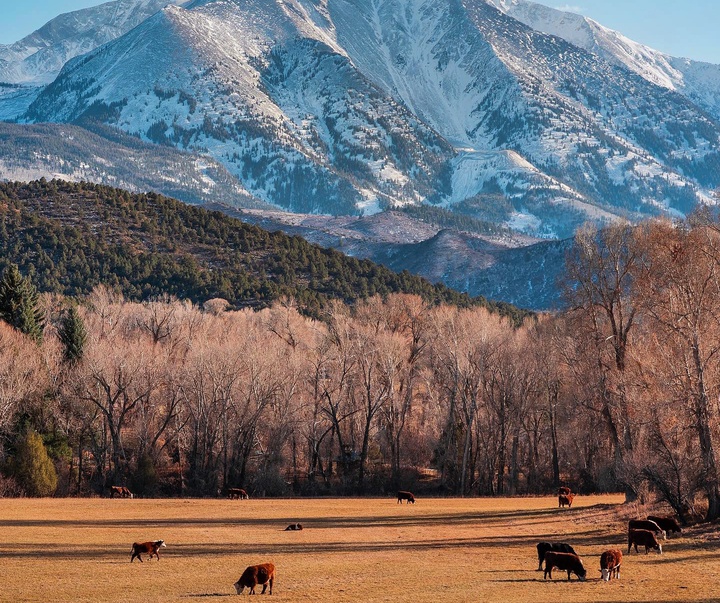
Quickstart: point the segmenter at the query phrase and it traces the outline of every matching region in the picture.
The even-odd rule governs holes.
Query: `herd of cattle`
[[[657,538],[666,539],[668,533],[681,533],[682,531],[676,520],[671,517],[651,516],[644,520],[640,519],[633,519],[628,522],[628,555],[633,547],[638,554],[638,546],[644,546],[646,555],[651,549],[662,555],[662,546]],[[552,578],[552,570],[556,568],[567,572],[568,581],[573,573],[582,581],[586,580],[587,572],[580,557],[569,543],[560,543],[540,542],[537,546],[537,551],[539,563],[538,571],[542,571],[545,562],[544,579]],[[622,552],[617,549],[611,549],[602,553],[600,560],[601,579],[608,582],[612,577],[619,578],[622,559]],[[575,495],[566,487],[560,487],[558,494],[558,507],[571,506]]]
[[[653,550],[662,555],[662,546],[657,538],[666,539],[668,534],[683,532],[676,520],[670,517],[650,515],[645,520],[633,519],[628,522],[628,555],[634,545],[635,553],[639,552],[638,545],[645,547],[645,554]],[[537,544],[538,566],[537,571],[543,571],[544,562],[544,579],[552,578],[552,570],[557,569],[567,572],[569,582],[573,573],[581,582],[587,578],[587,572],[580,557],[570,544],[555,542],[541,542]],[[255,586],[263,585],[261,594],[265,594],[267,587],[271,595],[275,574],[275,566],[270,562],[247,567],[234,586],[238,595],[247,587],[251,595],[255,593]],[[614,577],[619,580],[623,553],[617,549],[610,549],[603,552],[600,558],[601,580],[608,581]],[[159,561],[159,549],[166,546],[163,539],[140,543],[133,543],[131,551],[131,563],[136,557],[142,563],[142,554],[147,554],[151,560],[154,555]],[[571,507],[575,496],[568,487],[561,487],[558,492],[558,507]],[[133,498],[133,494],[124,486],[111,486],[111,498],[117,496]],[[249,499],[247,492],[239,488],[229,488],[228,499]],[[416,499],[410,491],[397,491],[397,502],[415,503]],[[292,523],[286,527],[284,531],[295,531],[304,529],[300,523]]]

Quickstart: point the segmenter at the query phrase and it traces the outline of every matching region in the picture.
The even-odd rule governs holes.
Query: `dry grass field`
[[[556,509],[556,498],[480,499],[419,499],[415,505],[398,505],[394,499],[202,500],[59,499],[0,499],[0,577],[0,602],[144,602],[213,602],[240,600],[231,586],[247,565],[271,560],[278,569],[272,601],[293,601],[421,603],[442,600],[457,602],[599,602],[720,601],[720,540],[714,530],[692,530],[665,543],[665,554],[633,554],[624,558],[621,579],[606,583],[599,581],[599,554],[609,546],[626,547],[623,522],[633,510],[621,506],[619,496],[578,497],[572,509]],[[584,559],[589,581],[568,583],[564,572],[556,571],[555,581],[545,581],[537,568],[535,545],[539,540],[560,540],[572,543]],[[165,539],[160,560],[129,563],[132,541]],[[283,531],[289,523],[299,521],[307,528],[300,532]]]

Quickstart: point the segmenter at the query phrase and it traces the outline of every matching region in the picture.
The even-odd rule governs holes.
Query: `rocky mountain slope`
[[[29,181],[42,178],[92,182],[121,188],[133,192],[157,192],[191,204],[222,203],[232,207],[259,208],[270,209],[271,207],[250,195],[222,165],[208,157],[189,154],[169,147],[159,147],[109,128],[96,128],[95,132],[72,124],[50,124],[22,125],[0,122],[0,174],[3,179],[11,181]]]
[[[26,112],[23,120],[66,122],[89,116],[151,142],[207,154],[225,166],[253,196],[291,211],[349,214],[409,203],[472,204],[479,194],[500,193],[512,204],[503,221],[510,227],[542,237],[567,237],[581,221],[687,212],[718,184],[720,124],[690,97],[647,80],[626,67],[557,36],[531,28],[499,0],[452,0],[440,4],[427,0],[214,0],[163,9],[123,36],[67,64],[54,82],[47,86]]]

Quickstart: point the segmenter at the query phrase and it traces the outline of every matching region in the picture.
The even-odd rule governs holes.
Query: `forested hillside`
[[[228,300],[233,307],[263,307],[282,297],[293,297],[306,312],[315,313],[331,299],[354,300],[397,292],[414,293],[433,303],[443,302],[465,307],[481,305],[519,321],[527,314],[508,304],[489,302],[482,298],[473,298],[404,272],[400,274],[366,260],[358,260],[281,233],[271,233],[218,212],[209,211],[154,194],[134,194],[105,186],[42,180],[27,184],[0,184],[0,269],[13,262],[19,266],[23,274],[29,275],[39,290],[73,296],[85,294],[100,284],[119,289],[127,298],[138,300],[167,294],[201,303],[216,296]]]
[[[681,224],[658,220],[636,227],[619,223],[601,231],[582,228],[567,258],[568,310],[519,324],[482,306],[436,303],[439,296],[398,294],[358,299],[354,266],[366,278],[383,270],[288,238],[245,227],[221,214],[204,212],[165,200],[93,187],[41,183],[3,188],[3,246],[24,262],[22,271],[10,265],[0,281],[0,494],[107,494],[110,485],[128,486],[143,495],[216,495],[231,487],[244,487],[255,495],[380,494],[402,487],[423,494],[486,495],[547,493],[564,484],[579,492],[624,491],[628,501],[661,499],[685,520],[702,515],[710,521],[720,518],[720,222],[706,215]],[[223,304],[150,297],[153,292],[193,291],[203,301],[216,291],[190,287],[234,267],[255,266],[258,282],[270,283],[286,269],[290,284],[313,280],[287,260],[303,256],[338,261],[337,273],[315,281],[345,283],[349,304],[319,296],[310,300],[324,305],[320,321],[286,299],[257,310],[225,311]],[[109,273],[141,303],[100,285],[74,300],[55,295],[39,296],[30,281],[54,280],[79,294]],[[235,303],[269,304],[270,297],[255,296]],[[90,282],[70,281],[76,269]],[[53,277],[54,257],[65,270]],[[174,266],[195,266],[176,276]]]

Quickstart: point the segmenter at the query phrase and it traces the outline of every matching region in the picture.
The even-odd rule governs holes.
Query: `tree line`
[[[582,228],[567,262],[566,311],[526,320],[520,325],[485,308],[434,304],[408,293],[377,296],[349,305],[337,300],[328,304],[319,319],[302,314],[289,298],[261,310],[228,310],[226,300],[212,299],[201,305],[164,296],[136,303],[101,285],[73,306],[66,297],[38,294],[15,269],[7,270],[0,285],[0,422],[4,491],[69,495],[107,492],[109,485],[125,485],[143,495],[213,496],[238,486],[258,495],[381,494],[399,488],[440,495],[504,495],[548,493],[565,484],[582,493],[624,490],[628,499],[658,497],[684,517],[700,512],[709,520],[720,516],[720,481],[717,452],[720,433],[720,225],[698,217],[686,223],[655,221],[636,227],[619,224],[600,231]]]

